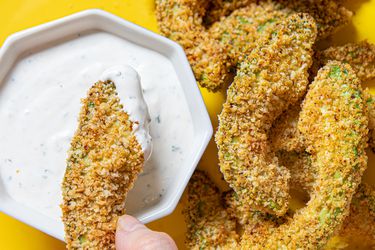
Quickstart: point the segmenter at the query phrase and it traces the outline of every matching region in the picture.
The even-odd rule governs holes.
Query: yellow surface
[[[99,8],[108,11],[133,22],[149,29],[153,31],[157,31],[157,27],[154,12],[154,4],[153,0],[43,0],[0,0],[0,44],[2,44],[6,37],[14,32],[56,19],[81,10],[92,8]],[[17,249],[36,249],[40,250],[49,249],[65,249],[63,243],[48,236],[1,213],[0,214],[0,249],[12,250]],[[337,44],[341,44],[348,41],[355,41],[365,39],[375,43],[375,0],[350,0],[348,5],[351,9],[356,11],[356,16],[354,17],[353,24],[340,31],[333,39],[333,43]],[[175,212],[171,215],[158,221],[148,224],[151,228],[169,233],[175,240],[180,248],[183,248],[185,227],[181,213],[181,209],[184,199],[182,199]],[[216,148],[215,144],[211,142],[201,162],[199,167],[207,170],[214,179],[217,184],[222,185],[218,171],[217,165]],[[201,89],[215,129],[217,124],[217,115],[220,111],[224,97],[223,93],[213,94]],[[365,180],[375,183],[375,169],[374,164],[370,164]],[[374,155],[370,155],[371,163],[375,163]],[[367,82],[366,86],[375,86]]]

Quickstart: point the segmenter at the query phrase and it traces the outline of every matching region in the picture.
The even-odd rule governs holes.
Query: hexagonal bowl
[[[79,33],[91,31],[103,31],[117,36],[136,44],[160,53],[170,60],[178,77],[182,90],[190,111],[194,130],[194,145],[191,145],[189,158],[174,177],[174,180],[165,192],[164,198],[157,203],[147,209],[141,209],[135,214],[144,224],[160,218],[169,214],[174,210],[213,133],[212,126],[208,114],[189,64],[183,50],[177,43],[104,11],[98,10],[87,10],[26,30],[11,35],[5,42],[0,51],[0,85],[2,85],[8,74],[20,59],[31,50],[42,50],[46,47],[60,43],[65,40],[70,39]],[[35,210],[29,208],[11,198],[3,187],[0,178],[0,211],[5,213],[50,235],[62,240],[64,239],[63,225],[60,218],[51,218]]]

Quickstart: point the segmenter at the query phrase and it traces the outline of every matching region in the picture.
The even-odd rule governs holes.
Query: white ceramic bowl
[[[174,210],[213,133],[212,126],[208,114],[189,64],[183,50],[177,43],[106,12],[99,10],[87,10],[64,18],[13,34],[6,40],[0,51],[0,85],[4,83],[4,79],[17,63],[18,59],[32,50],[42,50],[46,47],[62,41],[80,33],[99,30],[110,33],[144,47],[155,51],[167,57],[172,63],[179,80],[176,84],[181,84],[191,114],[194,130],[194,142],[189,149],[189,158],[173,177],[173,181],[165,191],[163,199],[149,207],[136,209],[134,213],[144,224],[160,218],[169,214]],[[62,240],[64,237],[63,226],[60,218],[53,218],[46,216],[19,203],[9,196],[3,186],[0,178],[0,211],[5,213],[50,235]]]

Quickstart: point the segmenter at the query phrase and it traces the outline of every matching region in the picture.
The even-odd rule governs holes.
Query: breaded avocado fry
[[[329,61],[334,60],[350,64],[353,69],[359,78],[363,81],[371,80],[375,78],[375,45],[365,41],[357,43],[349,43],[342,46],[332,47],[322,51],[318,51],[316,54],[316,58],[314,62],[313,72],[317,72],[318,69]]]
[[[191,203],[186,211],[191,213],[189,217],[190,237],[200,244],[204,242],[203,248],[238,249],[322,249],[332,237],[343,237],[357,229],[363,230],[363,237],[367,237],[371,246],[374,225],[372,221],[374,214],[374,199],[372,189],[359,185],[363,173],[367,164],[367,157],[365,152],[368,129],[368,119],[366,99],[366,94],[361,90],[360,81],[349,65],[336,62],[330,62],[320,70],[317,77],[311,85],[303,104],[298,126],[306,141],[308,156],[312,162],[308,164],[314,171],[314,176],[309,181],[314,182],[309,187],[310,199],[305,207],[299,210],[292,216],[288,214],[280,218],[258,211],[249,203],[242,202],[241,193],[229,192],[224,198],[227,208],[224,212],[216,189],[209,185],[202,185],[190,184],[189,199]],[[239,242],[227,247],[226,243],[220,244],[216,241],[219,230],[225,229],[232,217],[244,228]],[[364,222],[357,213],[367,214],[370,219]],[[191,230],[196,224],[196,220],[191,218],[205,218],[205,220],[199,219],[198,230]],[[220,219],[206,219],[215,217],[211,214],[221,214]],[[224,239],[233,239],[238,237],[228,236]],[[204,200],[203,205],[198,202]],[[233,225],[230,231],[234,232]],[[201,181],[198,183],[211,183]]]
[[[231,218],[223,207],[221,201],[221,196],[217,188],[204,172],[196,170],[191,179],[188,185],[188,203],[184,210],[185,219],[187,226],[187,231],[186,244],[189,249],[236,249],[237,247],[238,236],[236,232],[236,222]]]
[[[214,0],[206,15],[206,23],[213,23],[220,20],[224,17],[229,15],[234,11],[240,8],[248,6],[256,2],[259,4],[266,3],[269,5],[273,5],[275,11],[280,10],[291,13],[306,13],[312,16],[316,21],[318,28],[318,39],[324,38],[332,34],[341,27],[349,23],[353,13],[343,6],[341,1],[333,0],[275,0],[271,1],[267,0],[260,1],[250,0]]]
[[[65,226],[67,249],[115,249],[114,241],[117,218],[125,213],[125,199],[128,192],[132,187],[137,176],[141,171],[144,159],[141,147],[132,131],[132,124],[127,113],[123,109],[116,92],[115,83],[108,81],[95,83],[89,91],[86,98],[82,100],[82,106],[79,118],[78,128],[72,140],[67,161],[67,167],[62,185],[63,195],[63,202],[61,206],[63,214],[62,218]]]
[[[290,106],[274,123],[272,128],[269,134],[274,151],[299,152],[305,151],[306,147],[306,143],[303,134],[299,131],[298,126],[298,121],[300,113],[300,108],[299,104]],[[365,99],[368,111],[368,120],[369,136],[368,143],[370,148],[375,152],[375,99],[370,93],[368,89],[363,89],[363,98]]]
[[[212,91],[216,91],[220,89],[230,76],[230,69],[227,64],[226,48],[222,46],[219,42],[212,38],[208,33],[202,23],[202,18],[205,13],[209,1],[191,0],[156,0],[156,13],[159,27],[162,34],[171,39],[177,42],[184,48],[195,75],[197,82],[202,86]]]
[[[357,244],[367,249],[375,249],[375,187],[364,183],[359,186],[359,187],[356,193],[353,198],[352,202],[350,206],[350,214],[345,220],[342,228],[339,233],[337,237],[341,239],[340,241],[346,242],[351,245],[355,245]]]
[[[207,14],[205,17],[205,23],[207,24],[211,24],[218,21],[222,18],[229,15],[234,11],[237,9],[245,7],[249,5],[257,2],[257,0],[210,0],[211,3],[207,12]]]
[[[306,143],[302,135],[297,126],[298,122],[299,115],[301,110],[300,103],[298,103],[291,106],[281,114],[278,118],[274,123],[269,134],[271,141],[272,146],[275,151],[290,151],[301,152],[305,151],[306,147]]]
[[[350,205],[350,213],[345,219],[339,232],[333,237],[329,241],[323,249],[339,249],[358,246],[368,249],[375,248],[375,188],[372,186],[362,182],[357,189]],[[312,162],[311,156],[307,153],[288,152],[285,151],[277,153],[281,163],[289,169],[291,173],[291,186],[298,190],[302,188],[307,191],[310,195],[314,193],[314,188],[319,188],[315,183],[317,177],[317,173]],[[241,206],[236,211],[242,212],[241,215],[246,214],[242,211]]]
[[[290,9],[298,13],[307,13],[312,16],[315,20],[317,24],[318,28],[318,39],[326,38],[336,32],[340,28],[344,26],[349,23],[352,17],[353,13],[343,6],[341,1],[333,0],[274,0],[282,6],[286,8]]]
[[[255,231],[261,225],[265,223],[274,227],[281,224],[287,222],[288,216],[279,217],[269,214],[260,211],[255,209],[248,204],[241,201],[243,200],[239,198],[236,193],[232,190],[225,193],[223,198],[225,203],[224,204],[228,213],[230,217],[236,219],[237,223],[248,231],[249,231],[250,227]]]
[[[365,151],[368,128],[367,110],[360,86],[360,82],[349,65],[336,62],[331,62],[320,70],[317,77],[311,85],[303,104],[299,124],[299,128],[304,135],[309,146],[308,150],[312,158],[312,163],[317,171],[317,176],[314,190],[311,194],[311,198],[305,207],[298,211],[289,222],[275,229],[268,230],[262,239],[243,236],[241,244],[242,249],[318,249],[324,246],[331,237],[338,231],[349,212],[349,206],[359,184],[367,163],[367,158]]]
[[[228,89],[227,98],[219,118],[219,128],[216,136],[216,140],[219,150],[220,169],[225,179],[243,201],[250,205],[254,205],[260,210],[281,216],[287,211],[289,196],[289,171],[278,163],[277,157],[271,149],[268,137],[268,133],[275,119],[291,104],[300,99],[305,92],[308,82],[308,69],[312,63],[312,46],[315,40],[317,31],[314,20],[310,16],[303,14],[297,14],[291,16],[259,41],[259,47],[255,48],[242,63],[233,83]]]
[[[272,2],[271,2],[257,4],[253,3],[246,7],[235,10],[232,14],[218,22],[214,23],[209,29],[208,32],[228,50],[228,55],[231,59],[232,68],[236,68],[243,59],[257,46],[259,39],[267,33],[275,31],[275,26],[287,17],[290,13],[290,11],[282,9]]]
[[[306,152],[286,151],[281,150],[277,152],[277,155],[281,164],[287,168],[290,172],[291,176],[290,181],[291,188],[298,190],[301,188],[309,193],[311,193],[314,187],[314,184],[317,177],[316,167],[312,165],[312,160],[310,154]]]

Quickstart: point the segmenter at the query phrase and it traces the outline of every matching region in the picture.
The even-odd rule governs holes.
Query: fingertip
[[[156,232],[149,229],[140,222],[140,221],[133,217],[128,215],[124,215],[119,218],[117,226],[116,237],[116,249],[119,250],[146,250],[150,249],[155,250],[176,250],[177,248],[175,243],[171,237],[167,234],[162,232]]]
[[[136,230],[140,228],[144,228],[145,226],[137,219],[129,215],[123,215],[118,219],[117,226],[117,231],[126,232],[131,232]]]
[[[166,246],[170,247],[165,249],[175,250],[173,249],[177,250],[178,249],[176,244],[174,240],[173,240],[171,236],[163,232],[158,232],[160,235],[160,237],[165,239],[166,241]]]

